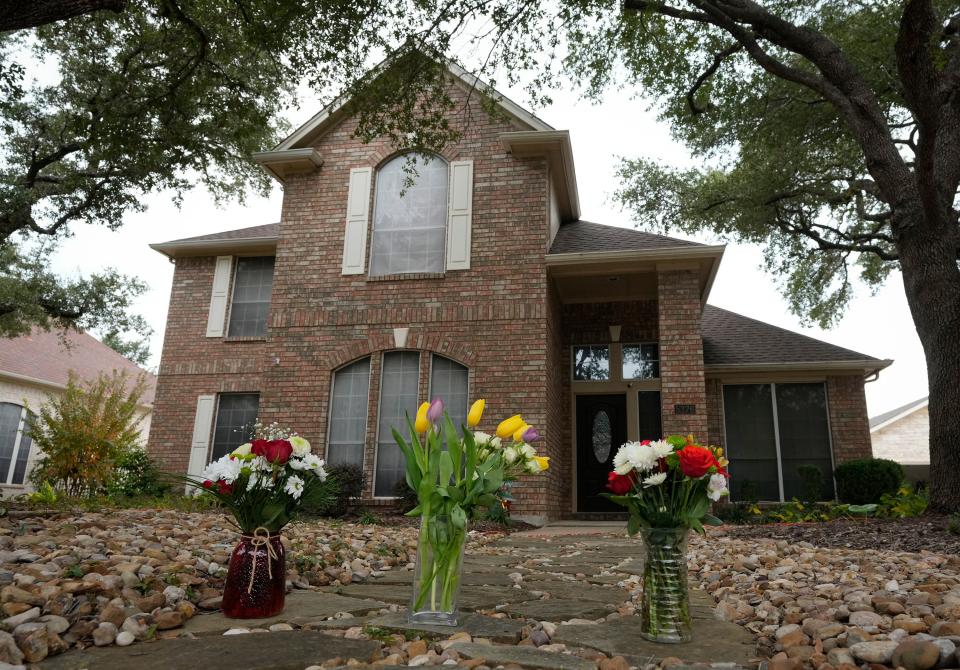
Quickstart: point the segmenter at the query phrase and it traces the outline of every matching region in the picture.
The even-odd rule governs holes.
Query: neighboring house
[[[543,520],[612,510],[600,494],[617,448],[625,441],[687,432],[728,449],[736,494],[778,500],[802,494],[796,466],[816,463],[825,475],[824,497],[833,497],[833,463],[871,453],[863,382],[890,363],[706,305],[724,248],[581,220],[570,137],[501,97],[499,115],[491,116],[468,91],[477,81],[451,66],[451,95],[463,105],[449,120],[463,131],[461,141],[419,167],[418,181],[402,197],[404,156],[383,139],[362,144],[342,102],[323,110],[274,149],[254,156],[284,187],[280,222],[151,245],[176,263],[149,449],[171,471],[194,473],[241,443],[255,417],[288,425],[305,435],[329,462],[361,464],[366,473],[365,499],[388,502],[403,478],[403,460],[390,432],[423,401],[440,395],[455,421],[462,421],[472,398],[487,399],[483,430],[518,411],[545,436],[536,448],[552,459],[548,473],[516,483],[514,512],[527,519]]]
[[[870,426],[874,457],[893,460],[904,465],[930,464],[929,447],[929,430],[928,397],[924,397],[870,419]]]
[[[59,394],[66,388],[71,371],[83,381],[95,379],[102,373],[125,370],[133,377],[146,371],[86,333],[34,330],[28,335],[15,338],[0,338],[0,493],[13,494],[29,490],[28,475],[40,455],[31,440],[28,429],[29,415],[26,405],[32,410],[38,409],[50,396]],[[147,372],[148,387],[141,401],[142,420],[139,426],[144,445],[150,429],[155,377]]]

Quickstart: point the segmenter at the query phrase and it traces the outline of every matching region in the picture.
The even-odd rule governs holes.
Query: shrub
[[[116,462],[113,472],[105,488],[108,496],[124,496],[131,497],[140,495],[153,496],[160,496],[169,491],[170,486],[163,478],[153,459],[142,448],[135,448],[120,455]]]
[[[337,485],[337,490],[333,500],[327,509],[320,510],[304,509],[309,513],[317,513],[337,517],[345,516],[354,510],[362,495],[364,482],[364,474],[361,465],[340,463],[326,466],[329,477],[334,480]]]
[[[414,509],[419,504],[417,493],[410,488],[405,479],[401,479],[396,485],[394,490],[394,494],[396,498],[396,508],[399,513],[404,514]]]
[[[46,480],[57,490],[71,496],[89,495],[102,491],[111,477],[118,461],[127,453],[138,447],[140,416],[139,402],[146,388],[145,374],[133,379],[127,374],[114,372],[110,375],[102,374],[95,380],[83,384],[71,373],[66,390],[60,396],[49,396],[31,421],[30,434],[42,455],[30,475],[31,482],[38,487]]]
[[[878,510],[878,515],[887,517],[900,518],[913,517],[923,515],[929,504],[928,492],[926,487],[913,488],[908,485],[903,485],[894,494],[887,493],[882,496]]]
[[[811,464],[805,464],[798,467],[797,471],[802,484],[802,500],[808,503],[813,503],[823,499],[824,478],[823,473],[818,466]]]
[[[835,471],[838,496],[842,502],[858,505],[880,502],[884,494],[896,494],[904,477],[902,468],[898,463],[884,459],[867,458],[849,461],[838,466]]]

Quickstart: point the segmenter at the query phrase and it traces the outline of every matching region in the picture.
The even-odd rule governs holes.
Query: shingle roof
[[[929,396],[925,396],[921,398],[889,411],[870,418],[869,423],[870,427],[873,428],[886,422],[891,419],[914,409],[918,409],[927,404]]]
[[[169,244],[227,240],[236,240],[262,238],[277,237],[279,233],[279,223],[266,224],[216,233],[168,241],[161,244]]]
[[[584,221],[576,221],[561,225],[550,250],[549,254],[575,253],[605,251],[662,249],[668,248],[705,246],[698,243],[640,231],[633,229],[607,225]]]
[[[70,370],[74,371],[82,380],[95,379],[101,372],[126,371],[133,377],[146,371],[88,334],[69,331],[65,334],[66,347],[61,340],[61,333],[57,331],[46,332],[41,329],[35,329],[28,335],[15,338],[0,338],[0,375],[7,373],[29,377],[58,385],[67,385]],[[152,406],[156,379],[154,375],[146,372],[148,387],[140,403]]]
[[[797,363],[828,363],[857,361],[885,363],[876,358],[831,344],[707,304],[702,317],[702,330],[705,365],[770,364]]]

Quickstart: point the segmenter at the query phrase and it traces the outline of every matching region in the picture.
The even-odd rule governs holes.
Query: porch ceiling
[[[565,275],[555,276],[554,280],[562,303],[581,303],[655,299],[657,295],[657,279],[655,271],[645,272],[606,272],[595,275]]]

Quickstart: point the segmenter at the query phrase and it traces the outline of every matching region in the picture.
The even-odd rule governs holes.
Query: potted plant
[[[230,618],[262,618],[278,614],[284,607],[286,578],[284,549],[280,533],[306,502],[314,508],[322,508],[334,498],[336,485],[327,475],[323,460],[311,453],[309,442],[295,433],[274,424],[267,426],[255,423],[255,438],[207,466],[199,480],[188,479],[188,483],[204,495],[212,496],[231,512],[241,535],[231,557],[222,602],[223,613]]]
[[[457,601],[461,581],[462,561],[469,521],[477,510],[491,505],[504,482],[523,473],[534,474],[549,468],[549,457],[538,456],[531,444],[540,435],[517,414],[500,423],[495,437],[471,430],[480,423],[485,404],[481,399],[472,404],[467,417],[467,424],[458,431],[444,410],[443,400],[436,399],[431,403],[423,403],[418,410],[415,421],[411,423],[408,416],[409,438],[394,430],[393,435],[406,459],[406,481],[417,495],[418,505],[406,515],[421,518],[413,590],[409,614],[409,621],[454,626],[457,622]]]
[[[606,497],[629,512],[628,531],[630,535],[641,534],[646,554],[643,566],[640,609],[642,637],[657,642],[688,642],[692,635],[687,584],[686,543],[689,529],[704,534],[704,525],[720,525],[721,521],[709,513],[711,503],[728,494],[727,462],[721,449],[696,445],[693,436],[674,435],[658,441],[629,442],[621,446],[614,458],[614,471],[609,474]]]

